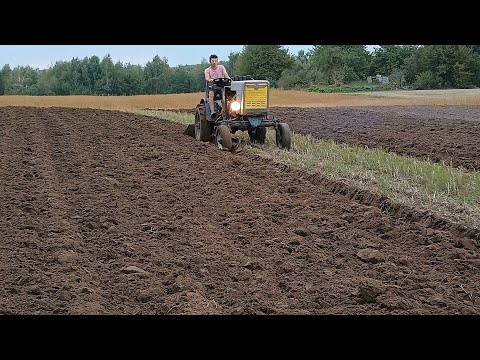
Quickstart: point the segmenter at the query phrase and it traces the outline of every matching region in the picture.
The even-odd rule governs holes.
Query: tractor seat
[[[222,87],[219,86],[215,84],[209,86],[207,82],[206,87],[206,93],[207,97],[210,90],[213,90],[214,96],[214,100],[222,100]]]

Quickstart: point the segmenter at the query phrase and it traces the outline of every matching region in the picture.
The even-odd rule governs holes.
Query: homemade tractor
[[[218,148],[230,151],[235,149],[232,134],[238,131],[247,131],[251,142],[261,144],[265,142],[268,126],[276,131],[276,145],[280,148],[291,149],[291,131],[288,125],[269,114],[269,101],[270,83],[265,80],[254,80],[248,76],[243,77],[223,78],[215,79],[213,84],[215,112],[216,116],[212,118],[210,109],[208,93],[208,86],[204,96],[197,105],[195,111],[195,123],[189,126],[185,132],[199,141],[206,142],[213,141]]]

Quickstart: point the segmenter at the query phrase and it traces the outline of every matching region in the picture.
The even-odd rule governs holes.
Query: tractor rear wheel
[[[205,108],[204,104],[200,104],[196,106],[195,117],[195,139],[198,141],[207,142],[210,140],[212,132],[212,127],[211,123],[207,121],[205,113]]]
[[[216,128],[215,141],[216,146],[220,149],[225,150],[231,151],[233,143],[232,138],[232,134],[230,128],[224,124],[220,125]]]
[[[291,131],[287,123],[279,123],[277,128],[276,131],[276,143],[278,147],[283,148],[290,149],[291,147]]]

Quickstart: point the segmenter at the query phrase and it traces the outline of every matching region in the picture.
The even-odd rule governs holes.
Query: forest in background
[[[381,45],[369,52],[366,45],[315,45],[307,52],[301,51],[292,56],[283,45],[245,45],[240,52],[229,53],[228,59],[219,59],[231,76],[249,75],[255,79],[268,80],[273,88],[319,92],[347,92],[404,89],[462,89],[480,87],[480,45]],[[168,59],[157,56],[143,66],[129,63],[113,62],[109,54],[101,59],[97,56],[73,59],[69,61],[58,61],[48,69],[36,69],[29,66],[18,66],[13,69],[6,63],[0,71],[0,95],[64,96],[69,95],[119,96],[167,94],[193,93],[205,90],[204,69],[210,65],[205,58],[200,64],[169,67]],[[388,79],[388,83],[368,82],[368,78],[376,80],[378,75]]]

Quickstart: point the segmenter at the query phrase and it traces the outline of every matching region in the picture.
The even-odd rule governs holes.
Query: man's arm
[[[224,77],[231,79],[228,73],[227,72],[226,68],[222,65],[223,69]]]
[[[208,72],[208,68],[204,70],[204,74],[205,78],[206,81],[210,81],[211,80],[209,75]]]

